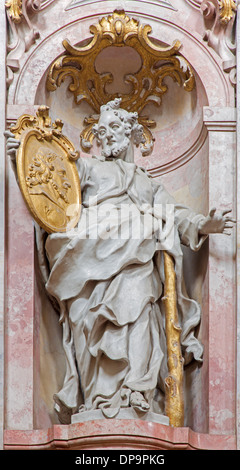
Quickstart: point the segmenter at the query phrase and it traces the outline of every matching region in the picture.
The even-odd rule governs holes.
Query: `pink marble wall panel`
[[[90,450],[103,449],[129,449],[190,450],[198,449],[219,450],[232,450],[236,449],[236,440],[235,436],[213,435],[197,433],[188,428],[174,428],[155,423],[146,422],[141,420],[120,420],[112,419],[108,420],[91,421],[84,423],[79,423],[66,426],[55,425],[48,429],[31,431],[17,431],[9,430],[5,432],[5,449],[24,449],[28,450],[35,449],[46,449],[50,450],[63,449],[86,449]]]
[[[235,428],[235,393],[236,379],[235,375],[236,365],[236,327],[235,323],[236,301],[236,277],[234,260],[236,256],[235,229],[230,237],[222,235],[211,236],[209,242],[209,432],[218,433],[220,429],[226,434],[233,432]],[[233,215],[236,214],[235,185],[235,178],[236,132],[235,134],[236,116],[235,109],[222,109],[205,108],[205,115],[206,123],[209,133],[209,207],[216,207],[220,209],[232,209]]]
[[[7,27],[4,8],[4,3],[0,3],[0,28],[2,35],[2,39],[0,43],[0,67],[1,71],[0,78],[0,100],[1,104],[0,117],[0,153],[1,157],[0,162],[0,450],[3,445],[4,408],[4,328],[5,286],[5,157],[4,159],[5,151],[5,140],[4,136],[5,126],[5,117],[6,89],[5,85],[6,79],[5,62],[6,40],[6,35]]]
[[[13,172],[9,171],[9,181],[7,197],[7,208],[8,212],[7,229],[7,276],[5,338],[6,370],[5,387],[6,391],[5,414],[5,422],[7,427],[13,429],[33,429],[33,378],[34,356],[33,344],[34,330],[34,238],[33,223],[30,215],[27,210],[14,178]]]
[[[237,285],[237,304],[236,308],[237,312],[236,325],[236,335],[237,339],[236,350],[237,362],[236,373],[237,377],[236,392],[236,421],[237,443],[238,449],[240,449],[240,318],[239,314],[240,306],[240,226],[238,223],[237,230],[237,237],[236,241],[237,249],[236,265],[237,277],[236,281]],[[238,3],[237,15],[238,27],[236,30],[236,41],[237,45],[236,58],[238,65],[240,61],[240,30],[239,26],[240,10],[240,6]],[[239,220],[240,208],[240,196],[239,192],[240,188],[240,173],[238,169],[236,172],[236,182],[237,216]],[[240,150],[240,115],[239,110],[237,113],[237,167],[239,170]],[[237,74],[236,105],[238,110],[240,109],[240,71],[238,66],[237,70]]]

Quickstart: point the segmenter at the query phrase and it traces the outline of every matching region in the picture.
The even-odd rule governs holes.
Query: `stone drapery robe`
[[[50,269],[46,287],[49,294],[57,300],[61,311],[60,320],[63,326],[63,345],[66,356],[66,377],[62,388],[54,397],[61,422],[69,422],[71,414],[77,412],[82,402],[86,410],[101,408],[106,417],[115,417],[121,407],[128,407],[131,391],[141,391],[154,411],[162,412],[157,396],[157,390],[164,390],[164,380],[167,374],[166,355],[166,341],[164,329],[164,306],[161,300],[164,283],[164,274],[162,253],[158,248],[154,223],[147,225],[152,233],[144,233],[138,238],[123,235],[129,226],[129,212],[124,218],[124,213],[110,221],[112,237],[99,236],[104,216],[104,204],[111,204],[117,212],[133,204],[135,211],[131,212],[131,224],[139,223],[143,226],[147,214],[141,213],[141,207],[152,207],[156,204],[163,204],[162,218],[164,222],[164,208],[166,204],[174,204],[175,210],[174,246],[167,251],[174,257],[176,271],[179,321],[182,329],[181,343],[185,364],[193,358],[201,362],[203,347],[193,333],[200,320],[200,307],[197,302],[189,298],[184,289],[181,242],[197,251],[206,237],[199,237],[198,224],[203,217],[180,205],[167,193],[161,184],[155,182],[146,172],[135,165],[121,160],[103,161],[94,157],[78,159],[78,167],[82,191],[82,213],[78,224],[76,237],[61,233],[48,234],[45,246]],[[97,217],[88,217],[94,210]],[[155,218],[149,211],[147,217]],[[96,227],[99,231],[96,239]]]

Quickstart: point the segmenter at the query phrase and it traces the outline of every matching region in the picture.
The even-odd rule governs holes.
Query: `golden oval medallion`
[[[62,124],[59,120],[56,126],[50,127],[48,113],[48,108],[42,106],[40,114],[41,120],[37,119],[30,120],[28,115],[22,116],[11,130],[21,142],[17,156],[17,170],[20,188],[28,208],[35,221],[48,233],[57,232],[65,232],[73,228],[77,225],[80,216],[81,200],[81,194],[80,181],[75,161],[79,157],[70,141],[61,132]],[[29,128],[27,123],[31,122]],[[42,119],[44,112],[45,114],[44,119]]]

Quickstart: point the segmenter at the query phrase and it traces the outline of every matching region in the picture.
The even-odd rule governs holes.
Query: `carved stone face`
[[[116,111],[112,110],[108,110],[101,113],[100,118],[98,124],[98,139],[102,147],[102,155],[106,157],[115,157],[124,158],[128,148],[130,144],[130,139],[129,132],[129,128],[124,121],[119,118]]]

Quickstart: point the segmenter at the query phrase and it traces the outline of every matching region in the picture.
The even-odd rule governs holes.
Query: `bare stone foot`
[[[141,393],[137,391],[131,393],[130,401],[130,405],[135,409],[139,410],[143,412],[147,412],[148,411],[150,407],[149,405],[142,394],[142,393]]]

